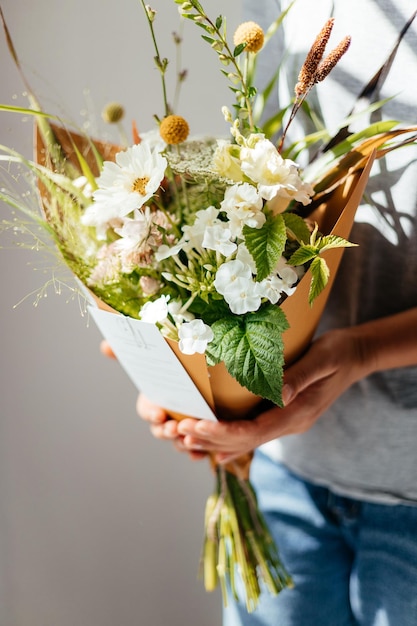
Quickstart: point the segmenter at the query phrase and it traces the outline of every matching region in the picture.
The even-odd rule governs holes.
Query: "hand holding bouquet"
[[[209,368],[224,368],[249,396],[247,412],[263,397],[280,406],[284,364],[298,355],[314,331],[316,299],[323,299],[330,272],[325,254],[350,246],[345,233],[330,231],[352,199],[353,215],[369,170],[369,160],[375,149],[382,155],[392,139],[411,130],[394,128],[395,123],[370,128],[360,134],[340,137],[315,162],[314,175],[300,169],[293,157],[301,151],[300,145],[285,146],[287,131],[314,84],[324,79],[348,49],[349,37],[325,55],[334,20],[329,20],[318,35],[300,71],[293,102],[260,128],[260,117],[266,94],[258,94],[254,85],[257,55],[285,16],[281,15],[266,35],[256,23],[244,23],[236,31],[232,48],[227,39],[225,17],[210,18],[197,0],[177,1],[181,14],[203,30],[203,39],[212,47],[235,96],[234,110],[222,109],[231,134],[227,139],[189,137],[188,122],[169,106],[165,81],[167,61],[160,56],[155,34],[156,12],[141,0],[155,47],[154,59],[161,76],[164,110],[152,129],[139,135],[134,127],[132,143],[128,148],[105,144],[51,123],[29,88],[32,112],[37,124],[36,161],[30,163],[4,146],[5,159],[22,163],[34,173],[40,192],[42,216],[34,215],[52,235],[66,264],[99,301],[124,315],[157,325],[164,337],[179,344],[177,353],[204,355]],[[217,489],[207,503],[203,560],[206,588],[212,590],[220,579],[225,600],[228,587],[237,596],[236,575],[241,577],[247,609],[255,609],[263,584],[273,595],[291,583],[256,504],[256,499],[247,476],[248,458],[229,467],[216,469]],[[308,305],[298,348],[289,352],[285,337],[288,330],[300,333],[286,309],[294,301],[297,311]],[[236,402],[213,386],[214,403],[220,420],[236,414]],[[117,122],[123,110],[114,104],[105,111],[109,121]],[[278,148],[266,129],[278,129]],[[20,70],[17,54],[8,35],[9,48]],[[331,213],[331,228],[320,228]],[[304,146],[312,147],[313,138],[304,137]],[[1,192],[1,199],[11,201],[7,192]],[[285,128],[279,125],[288,116]]]

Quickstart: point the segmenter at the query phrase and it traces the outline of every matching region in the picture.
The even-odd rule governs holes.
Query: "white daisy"
[[[139,209],[152,197],[159,187],[163,178],[167,164],[166,159],[156,150],[152,150],[146,141],[117,154],[115,163],[108,161],[104,162],[102,173],[97,180],[98,188],[93,195],[94,203],[88,207],[81,220],[85,225],[97,227],[98,237],[104,237],[108,223],[117,218],[125,217],[135,209]]]

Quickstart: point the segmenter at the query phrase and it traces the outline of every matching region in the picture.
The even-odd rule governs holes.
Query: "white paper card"
[[[89,306],[89,311],[100,331],[111,347],[120,364],[139,391],[156,404],[174,412],[183,414],[202,419],[216,420],[215,415],[175,355],[166,342],[156,326],[118,314],[101,310],[95,307]]]

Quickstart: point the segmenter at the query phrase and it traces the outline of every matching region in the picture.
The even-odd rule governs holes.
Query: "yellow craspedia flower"
[[[117,123],[123,119],[125,112],[124,107],[120,103],[116,102],[111,102],[105,106],[102,112],[102,117],[105,122],[110,124]]]
[[[235,46],[245,43],[247,44],[245,50],[251,52],[258,52],[263,47],[264,41],[264,33],[262,28],[256,23],[252,21],[247,21],[239,25],[234,34],[234,42]]]
[[[185,141],[189,134],[189,126],[187,122],[183,117],[176,115],[169,115],[162,120],[159,129],[161,138],[168,144],[171,145],[179,144]]]

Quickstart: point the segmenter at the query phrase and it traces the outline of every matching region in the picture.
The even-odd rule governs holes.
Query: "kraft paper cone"
[[[310,307],[308,299],[311,276],[310,269],[297,286],[296,292],[285,300],[281,307],[287,317],[290,326],[283,336],[285,351],[285,362],[287,366],[295,361],[305,350],[309,344],[316,330],[331,290],[340,262],[346,248],[336,248],[322,253],[327,263],[330,271],[328,284]],[[337,187],[327,202],[323,202],[309,217],[313,222],[317,222],[321,233],[335,235],[348,239],[357,209],[361,201],[375,157],[375,152],[368,159],[362,172],[355,172],[347,178],[344,184]],[[354,254],[354,249],[349,252]]]

